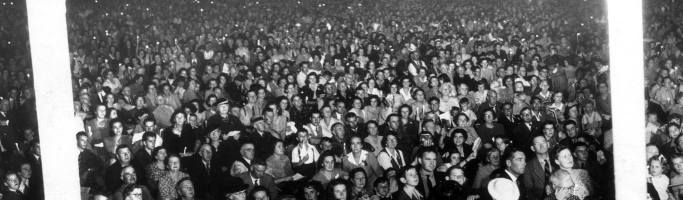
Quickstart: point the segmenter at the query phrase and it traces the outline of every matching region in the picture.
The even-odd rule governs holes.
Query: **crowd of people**
[[[32,200],[43,199],[43,190],[40,145],[38,134],[33,84],[30,50],[28,40],[28,33],[25,1],[0,1],[0,183],[0,199],[21,199]]]
[[[683,16],[680,12],[683,5],[676,1],[646,1],[644,11],[644,50],[646,101],[646,153],[648,172],[647,181],[649,198],[662,200],[667,199],[683,199],[683,138],[681,134],[681,128],[683,116],[683,99],[681,94],[683,75],[680,65],[683,61],[681,53],[683,49],[683,32],[681,20]]]
[[[612,140],[606,26],[603,1],[519,0],[296,0],[211,1],[207,0],[123,0],[117,1],[69,0],[67,16],[72,65],[75,119],[66,121],[76,123],[75,137],[79,151],[79,168],[82,199],[234,199],[333,199],[337,200],[509,199],[540,200],[613,199]]]

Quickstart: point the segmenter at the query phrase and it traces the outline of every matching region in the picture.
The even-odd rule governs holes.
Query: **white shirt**
[[[300,145],[295,146],[292,151],[292,163],[298,163],[303,162],[303,164],[309,164],[313,163],[317,160],[320,155],[318,151],[317,151],[315,147],[309,144],[306,144],[302,146]],[[303,158],[308,155],[308,159],[302,161]]]
[[[664,175],[661,175],[657,176],[651,176],[653,186],[654,186],[661,200],[665,200],[669,199],[668,197],[667,188],[669,184],[669,180],[670,181],[668,177]]]
[[[515,189],[516,187],[519,191],[519,189],[516,183],[517,183],[517,181],[518,177],[513,174],[508,170],[506,168],[505,172],[506,172],[513,182],[514,184],[515,182]]]
[[[397,149],[395,149],[394,155],[391,155],[388,150],[384,150],[387,152],[381,152],[377,155],[377,159],[379,164],[385,170],[394,166],[391,164],[392,160],[396,161],[399,165],[405,166],[405,158],[403,157],[403,153],[401,152]],[[400,156],[402,162],[398,162],[398,156]]]

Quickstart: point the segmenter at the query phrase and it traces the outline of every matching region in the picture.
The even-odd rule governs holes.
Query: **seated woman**
[[[180,171],[181,167],[180,156],[176,155],[177,154],[172,154],[166,159],[166,163],[169,169],[160,177],[158,185],[159,191],[159,199],[164,200],[172,200],[177,199],[177,194],[175,190],[176,184],[183,178],[190,177],[187,173]]]
[[[164,175],[165,171],[167,167],[165,162],[167,157],[167,154],[165,148],[160,146],[153,149],[152,154],[154,161],[147,166],[146,165],[145,171],[147,179],[147,184],[149,188],[154,194],[158,194],[158,183],[162,175]]]
[[[268,157],[266,161],[267,165],[266,173],[272,175],[275,179],[275,184],[281,183],[287,181],[291,181],[292,179],[291,175],[293,175],[292,167],[290,163],[290,160],[288,156],[284,154],[284,147],[282,141],[279,140],[274,143],[274,153],[269,157]]]
[[[350,171],[356,168],[362,168],[366,172],[367,178],[369,182],[373,182],[379,177],[383,174],[382,169],[381,169],[377,160],[373,153],[362,149],[363,145],[361,138],[358,136],[352,136],[350,140],[350,145],[351,153],[348,153],[342,161],[342,164],[344,171]]]
[[[327,188],[327,192],[329,196],[327,199],[332,200],[350,200],[352,199],[350,193],[350,187],[351,187],[347,180],[343,179],[335,179],[330,182],[328,187]]]
[[[486,156],[485,160],[482,164],[477,170],[475,177],[472,183],[472,189],[483,189],[485,190],[491,174],[494,170],[500,168],[500,151],[496,148],[491,148],[486,152]]]
[[[334,154],[329,151],[325,151],[320,157],[318,163],[320,163],[320,170],[313,176],[312,180],[320,182],[325,188],[329,182],[332,180],[341,178],[348,179],[348,173],[339,168],[336,168],[335,165],[337,162]]]
[[[132,137],[129,135],[123,135],[124,128],[123,126],[123,122],[117,119],[113,119],[115,120],[111,120],[110,125],[111,128],[109,137],[106,137],[103,139],[104,147],[106,151],[107,158],[115,159],[116,148],[120,145],[124,145],[131,146],[132,144]]]
[[[388,168],[401,169],[407,165],[406,160],[402,151],[396,148],[398,143],[397,135],[389,134],[383,138],[381,143],[384,148],[380,152],[377,157],[377,160],[380,166],[385,170],[390,169]]]
[[[368,181],[367,176],[363,168],[356,168],[352,170],[351,170],[349,174],[352,185],[350,193],[351,193],[351,199],[365,199],[369,198],[372,194],[373,189],[370,189],[370,184],[368,184]]]
[[[564,170],[569,176],[574,185],[569,188],[571,190],[570,193],[578,197],[578,199],[584,199],[590,196],[592,187],[591,180],[589,175],[587,171],[582,169],[574,169],[574,159],[570,150],[569,146],[559,145],[553,154],[555,162],[559,167],[560,171]],[[563,172],[555,172],[560,174],[560,178],[564,177]],[[562,180],[562,184],[567,182],[562,179],[557,180]]]

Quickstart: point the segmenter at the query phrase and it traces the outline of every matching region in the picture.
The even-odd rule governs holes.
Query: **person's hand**
[[[607,159],[606,161],[606,155],[605,157],[604,151],[600,150],[596,152],[597,158],[598,163],[602,164],[606,163]]]

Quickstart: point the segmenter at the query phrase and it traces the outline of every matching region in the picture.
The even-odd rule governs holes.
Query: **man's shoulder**
[[[250,175],[249,172],[242,172],[242,173],[235,175],[235,177],[243,180],[247,180],[250,179]]]
[[[490,179],[501,178],[510,179],[510,178],[506,171],[505,172],[505,168],[500,168],[493,171],[490,176]]]

